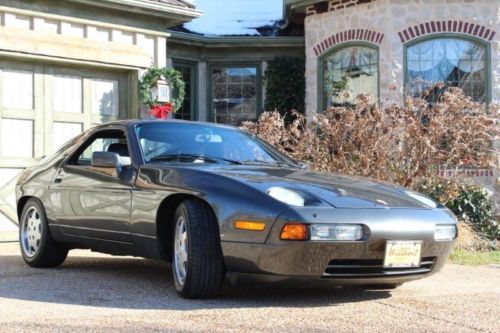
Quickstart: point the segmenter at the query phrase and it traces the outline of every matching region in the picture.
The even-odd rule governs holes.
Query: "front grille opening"
[[[323,276],[326,277],[337,277],[341,278],[358,277],[377,277],[384,276],[424,274],[431,271],[435,261],[436,257],[423,257],[419,267],[389,268],[383,268],[383,259],[339,259],[331,260],[328,265]]]

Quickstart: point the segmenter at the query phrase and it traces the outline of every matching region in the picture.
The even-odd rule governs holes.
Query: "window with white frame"
[[[476,102],[486,102],[488,93],[487,62],[487,49],[484,43],[473,39],[458,37],[432,37],[432,38],[419,41],[406,47],[406,83],[409,94],[413,97],[422,97],[431,102],[437,100],[447,87],[458,87],[462,89],[465,95],[469,96]]]
[[[369,94],[378,100],[378,86],[379,80],[378,61],[378,51],[375,47],[360,45],[350,45],[348,46],[336,49],[322,57],[321,61],[323,81],[322,90],[322,108],[327,109],[333,107],[354,104],[359,94]]]

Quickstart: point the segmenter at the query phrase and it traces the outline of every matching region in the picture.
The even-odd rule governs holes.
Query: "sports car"
[[[215,297],[226,277],[231,281],[305,285],[316,282],[332,285],[353,285],[388,288],[435,273],[444,265],[457,236],[457,220],[449,210],[424,195],[405,188],[365,178],[309,171],[307,167],[291,159],[257,137],[238,128],[209,123],[168,120],[125,120],[97,126],[72,139],[55,153],[22,172],[16,186],[20,246],[24,262],[33,267],[53,267],[62,265],[70,249],[82,248],[114,255],[130,255],[171,262],[174,284],[181,296],[188,298]]]

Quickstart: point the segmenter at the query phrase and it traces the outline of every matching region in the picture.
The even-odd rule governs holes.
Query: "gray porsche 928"
[[[446,261],[457,235],[456,219],[450,211],[427,197],[407,189],[368,179],[309,171],[258,138],[237,128],[206,123],[169,120],[134,121],[130,120],[101,125],[79,135],[54,154],[22,172],[16,186],[20,244],[23,258],[31,267],[54,267],[62,264],[70,249],[81,248],[117,255],[131,255],[171,262],[175,286],[181,295],[189,298],[212,297],[217,294],[226,275],[232,280],[249,279],[266,282],[296,282],[327,281],[335,285],[359,285],[386,288],[393,288],[405,282],[421,278],[438,271]]]

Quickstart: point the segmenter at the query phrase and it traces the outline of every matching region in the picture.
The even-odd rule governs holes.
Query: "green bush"
[[[419,191],[435,199],[450,209],[458,218],[471,225],[487,237],[491,239],[496,239],[500,238],[500,228],[495,218],[494,209],[494,204],[488,193],[483,187],[473,184],[467,182],[450,179],[433,178],[435,179],[429,179],[421,183],[419,187]]]
[[[277,110],[283,115],[294,109],[302,114],[305,109],[305,62],[304,58],[290,57],[291,58],[278,57],[269,62],[265,75],[266,87],[266,97],[265,110]]]

